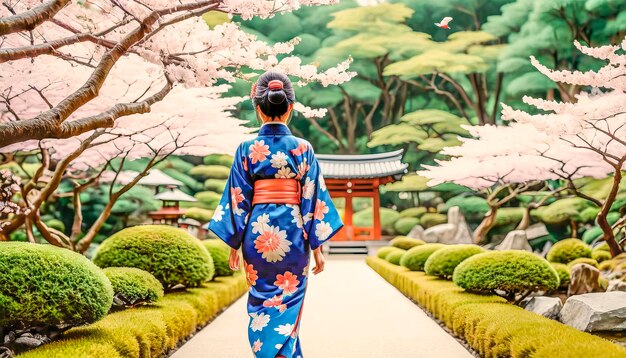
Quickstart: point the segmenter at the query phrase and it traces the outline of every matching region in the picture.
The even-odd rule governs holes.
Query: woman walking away
[[[296,96],[288,76],[274,72],[265,72],[252,87],[251,97],[259,120],[263,123],[256,138],[242,143],[238,147],[224,193],[208,228],[231,247],[230,264],[233,270],[239,269],[238,249],[242,247],[244,268],[249,286],[248,311],[250,318],[248,336],[255,358],[303,357],[298,336],[300,321],[307,284],[311,249],[315,260],[314,275],[324,270],[324,258],[320,246],[335,234],[343,225],[327,190],[311,144],[305,140],[292,135],[288,126]]]

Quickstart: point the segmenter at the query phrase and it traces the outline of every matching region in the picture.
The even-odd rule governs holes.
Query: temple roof
[[[159,200],[166,201],[177,201],[192,202],[196,202],[197,199],[183,192],[176,188],[168,188],[168,189],[155,195],[154,198]]]
[[[337,179],[360,178],[364,179],[371,178],[377,178],[391,176],[400,176],[407,173],[408,164],[401,162],[403,150],[401,149],[396,151],[376,154],[356,155],[341,155],[319,154],[316,155],[322,171],[324,178],[331,179]]]
[[[151,169],[148,174],[148,175],[140,179],[138,183],[143,185],[152,186],[183,186],[184,184],[180,181],[173,178],[165,174],[159,169]]]

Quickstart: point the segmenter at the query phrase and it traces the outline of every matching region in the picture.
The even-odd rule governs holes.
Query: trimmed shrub
[[[423,227],[425,228],[429,228],[438,225],[447,223],[447,217],[445,214],[435,213],[426,213],[420,218],[420,222]]]
[[[231,167],[233,163],[234,159],[234,157],[230,155],[222,154],[213,154],[207,156],[203,158],[203,161],[205,165],[219,165],[227,167]]]
[[[102,271],[85,257],[69,250],[47,245],[16,242],[0,243],[0,327],[17,326],[18,329],[36,325],[80,325],[97,321],[105,316],[111,307],[113,296],[113,290],[109,281]]]
[[[580,221],[581,217],[580,214],[587,208],[593,206],[593,204],[587,200],[576,197],[568,198],[558,200],[546,206],[538,208],[537,210],[533,211],[533,215],[546,224],[558,224],[570,221],[571,220]]]
[[[142,307],[111,313],[100,321],[88,326],[71,329],[64,334],[62,340],[55,341],[24,353],[20,358],[78,357],[82,358],[155,357],[166,356],[173,349],[213,318],[223,309],[247,291],[245,276],[240,273],[232,277],[218,278],[218,281],[206,283],[201,287],[170,293],[149,307]]]
[[[547,290],[559,288],[559,276],[549,262],[529,252],[518,250],[504,250],[502,251],[491,251],[472,256],[458,265],[453,274],[453,281],[459,286],[471,292],[485,292],[494,293],[498,290],[506,292],[510,299],[513,299],[512,295],[529,291]]]
[[[392,251],[386,255],[385,259],[386,261],[395,265],[399,265],[402,258],[406,251],[407,250],[398,249]]]
[[[568,286],[570,282],[570,269],[567,265],[560,263],[551,263],[552,266],[556,271],[559,277],[559,288],[563,289],[568,287]]]
[[[163,287],[159,281],[154,276],[148,272],[137,268],[117,267],[104,268],[104,272],[110,281],[114,292],[114,305],[122,307],[132,307],[139,304],[150,303],[154,302],[163,297],[164,292]]]
[[[481,220],[484,215],[489,211],[489,206],[486,199],[480,197],[459,195],[449,199],[445,205],[445,210],[448,211],[451,207],[458,206],[460,211],[468,221],[477,221]]]
[[[204,183],[204,189],[208,191],[212,191],[220,194],[224,192],[225,187],[227,183],[227,181],[223,179],[207,179]]]
[[[200,208],[193,207],[185,210],[185,217],[186,217],[197,220],[203,223],[210,221],[214,213],[214,211],[212,210]]]
[[[424,241],[419,239],[411,238],[404,236],[398,236],[396,237],[390,241],[390,245],[394,247],[400,248],[406,250],[416,246],[425,244],[425,242]]]
[[[427,212],[427,208],[423,207],[413,207],[415,208],[410,208],[403,210],[399,213],[401,218],[405,218],[410,217],[419,219],[421,216]]]
[[[374,257],[366,257],[366,263],[400,291],[429,311],[457,336],[463,339],[482,357],[510,357],[514,358],[531,357],[597,357],[600,351],[602,357],[616,358],[626,356],[626,349],[605,339],[575,329],[558,322],[507,303],[503,298],[492,295],[480,295],[466,292],[451,282],[438,279],[420,272],[410,272],[405,268],[393,265]]]
[[[554,244],[547,254],[547,260],[551,262],[567,263],[578,258],[584,257],[591,258],[592,256],[592,249],[581,240],[574,238],[562,240]]]
[[[181,229],[164,225],[142,225],[124,229],[108,238],[98,249],[94,258],[94,263],[102,268],[111,267],[135,267],[149,272],[156,277],[167,291],[178,285],[189,287],[199,286],[202,282],[212,279],[214,272],[214,266],[210,255],[198,239]]]
[[[386,255],[398,248],[390,246],[385,246],[380,248],[379,248],[376,253],[376,256],[382,259],[385,259]]]
[[[578,258],[566,264],[571,269],[574,265],[583,263],[586,264],[593,266],[597,268],[598,267],[598,263],[595,259],[589,258]]]
[[[610,252],[610,248],[608,244],[605,242],[603,242],[598,245],[592,248],[594,249],[591,250],[596,251],[603,251]]]
[[[211,178],[216,179],[227,179],[230,173],[230,168],[225,166],[217,165],[200,165],[195,167],[189,172],[191,176],[200,178],[205,179]]]
[[[61,232],[64,232],[65,230],[65,225],[61,220],[55,219],[50,219],[52,220],[48,220],[45,224],[49,227],[53,229],[55,229]]]
[[[380,208],[380,219],[381,223],[382,231],[389,234],[395,234],[394,223],[400,218],[400,214],[396,211],[392,209],[386,208]],[[373,208],[368,208],[354,213],[353,218],[353,222],[355,226],[371,226],[373,223]]]
[[[230,247],[220,239],[209,239],[207,240],[203,240],[202,242],[212,257],[215,269],[215,277],[226,276],[232,276],[234,273],[234,271],[230,269],[229,264],[230,251]]]
[[[509,225],[516,225],[521,221],[525,211],[525,208],[519,207],[504,207],[506,208],[501,208],[497,210],[496,215],[495,226],[497,227]]]
[[[191,163],[186,161],[180,157],[176,156],[170,156],[160,163],[155,166],[159,169],[172,168],[180,172],[188,172],[193,169],[195,165]]]
[[[599,238],[603,236],[603,232],[601,228],[598,226],[594,226],[584,231],[581,237],[582,241],[588,244],[592,243]]]
[[[406,251],[400,262],[400,265],[407,268],[412,271],[423,271],[425,263],[430,255],[440,249],[444,248],[446,245],[438,243],[429,243],[414,247]]]
[[[595,220],[600,210],[598,207],[586,207],[580,214],[580,221],[584,223],[593,223]]]
[[[612,257],[610,253],[610,252],[602,250],[593,250],[592,254],[592,258],[599,263],[604,262],[602,261],[610,260]]]
[[[442,277],[449,279],[453,276],[454,270],[461,262],[474,255],[484,252],[485,250],[479,246],[470,244],[461,244],[459,245],[452,245],[439,249],[427,258],[424,267],[424,271],[429,275]]]
[[[419,219],[411,217],[401,217],[395,222],[394,226],[395,232],[399,234],[404,235],[408,234],[411,230],[414,227],[420,223]]]

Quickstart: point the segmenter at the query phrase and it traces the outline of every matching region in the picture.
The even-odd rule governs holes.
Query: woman
[[[248,306],[250,321],[248,332],[250,345],[256,357],[302,357],[298,333],[309,268],[310,250],[315,260],[314,275],[323,271],[325,262],[320,246],[335,234],[343,225],[329,195],[310,143],[292,135],[287,126],[292,113],[295,96],[292,84],[286,75],[268,71],[252,86],[251,97],[259,120],[263,123],[256,138],[242,143],[238,147],[224,193],[208,228],[231,247],[230,265],[235,271],[240,267],[238,249],[242,247],[243,263],[249,287]]]

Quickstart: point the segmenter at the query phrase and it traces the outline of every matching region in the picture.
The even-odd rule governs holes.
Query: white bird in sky
[[[444,17],[441,21],[440,23],[435,23],[435,25],[441,28],[446,29],[450,29],[449,25],[448,24],[454,19],[451,17]]]

